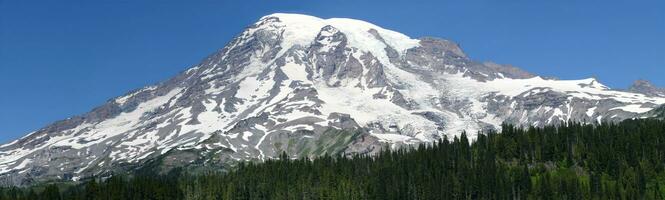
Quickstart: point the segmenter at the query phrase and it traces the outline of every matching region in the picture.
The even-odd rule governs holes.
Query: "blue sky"
[[[224,45],[245,27],[265,15],[277,12],[304,13],[324,18],[343,17],[360,19],[415,37],[432,36],[450,39],[461,44],[466,53],[475,60],[511,64],[542,76],[554,76],[564,79],[576,79],[594,76],[612,88],[625,88],[633,81],[641,78],[650,80],[660,87],[665,86],[665,1],[658,0],[648,1],[633,0],[629,1],[535,1],[531,0],[499,1],[366,1],[252,1],[93,1],[64,1],[0,0],[0,142],[7,142],[55,121],[86,112],[109,99],[134,89],[168,78],[197,63],[206,56]]]

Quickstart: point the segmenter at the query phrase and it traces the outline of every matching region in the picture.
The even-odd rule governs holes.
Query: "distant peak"
[[[648,90],[654,89],[658,89],[657,87],[653,85],[650,81],[643,79],[637,79],[639,80],[635,80],[631,86],[630,85],[629,90],[641,90],[650,89]]]
[[[650,81],[643,79],[639,79],[634,81],[632,86],[640,86],[651,87],[655,87]]]
[[[665,96],[665,88],[659,88],[651,83],[650,81],[643,79],[639,79],[635,81],[634,81],[632,85],[628,88],[628,91],[653,96]]]

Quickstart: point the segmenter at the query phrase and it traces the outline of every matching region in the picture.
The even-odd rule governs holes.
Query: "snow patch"
[[[628,112],[637,113],[644,113],[649,111],[653,109],[651,108],[647,108],[641,106],[643,105],[635,104],[631,104],[629,105],[623,106],[610,109],[611,110],[623,110]]]
[[[414,138],[412,137],[407,136],[398,134],[384,133],[372,133],[371,135],[379,139],[379,140],[383,142],[394,143],[399,143],[397,142],[405,143],[410,140],[414,140]]]

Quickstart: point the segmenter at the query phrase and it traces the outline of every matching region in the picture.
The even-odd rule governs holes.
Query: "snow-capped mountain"
[[[113,99],[83,115],[56,122],[13,142],[0,146],[0,175],[3,185],[25,184],[35,180],[73,180],[118,170],[130,170],[144,163],[158,160],[164,166],[206,165],[221,166],[241,160],[261,160],[274,158],[284,150],[291,156],[311,157],[328,153],[372,153],[388,145],[393,147],[430,141],[459,135],[464,129],[473,138],[480,130],[499,129],[502,122],[540,126],[568,121],[600,122],[617,121],[637,116],[665,103],[664,96],[612,90],[594,79],[572,80],[556,80],[539,77],[511,66],[471,61],[455,42],[433,38],[414,39],[363,21],[339,18],[325,19],[295,14],[272,14],[262,18],[241,33],[225,47],[191,68],[164,82],[137,90]]]

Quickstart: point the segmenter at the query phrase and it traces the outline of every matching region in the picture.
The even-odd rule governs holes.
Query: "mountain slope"
[[[665,120],[665,105],[660,106],[648,112],[641,114],[642,115],[638,118],[653,118],[658,119]]]
[[[303,157],[334,153],[374,153],[387,144],[394,148],[458,135],[465,129],[473,139],[480,130],[499,129],[501,123],[540,126],[568,121],[605,122],[635,117],[665,103],[665,98],[612,90],[594,79],[566,80],[544,79],[514,67],[473,61],[454,42],[433,38],[415,39],[359,20],[335,18],[326,19],[294,14],[272,14],[264,17],[241,33],[225,47],[191,68],[164,82],[137,90],[112,100],[86,114],[57,122],[11,143],[0,146],[0,171],[2,182],[9,185],[25,184],[35,180],[78,179],[117,170],[129,170],[158,157],[165,159],[171,165],[187,165],[196,160],[208,165],[223,165],[242,160],[263,160],[275,157],[284,150],[291,156]]]

